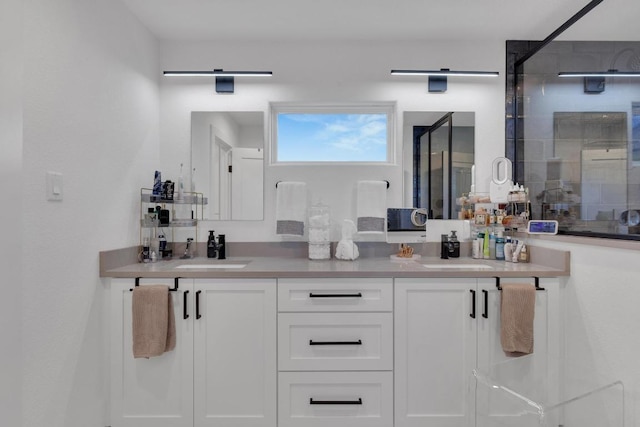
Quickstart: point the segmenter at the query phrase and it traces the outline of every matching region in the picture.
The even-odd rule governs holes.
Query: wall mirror
[[[412,186],[411,193],[405,192],[405,202],[407,206],[426,208],[431,219],[457,219],[461,206],[456,205],[456,199],[465,193],[469,192],[472,181],[472,167],[474,163],[475,125],[475,112],[420,112],[413,111],[404,113],[404,147],[412,147],[412,162],[405,165],[405,174],[410,175]]]
[[[210,220],[263,220],[264,124],[264,112],[214,112],[194,111],[191,115],[191,165],[193,190],[202,194],[209,200],[204,209],[203,218]]]

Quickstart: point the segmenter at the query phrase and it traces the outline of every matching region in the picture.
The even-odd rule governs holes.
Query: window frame
[[[379,166],[396,164],[396,102],[388,102],[350,103],[290,103],[271,103],[269,110],[270,119],[269,160],[269,165],[325,165],[329,166],[344,165],[356,165],[363,166],[368,165]],[[387,132],[386,161],[306,161],[302,160],[296,161],[284,161],[278,160],[278,114],[385,114],[387,118]]]

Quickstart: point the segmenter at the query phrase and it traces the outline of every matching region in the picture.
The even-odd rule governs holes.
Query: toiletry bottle
[[[480,258],[480,243],[478,239],[477,238],[472,241],[472,258],[476,259]]]
[[[215,239],[214,230],[209,230],[209,234],[207,244],[207,257],[210,258],[215,258],[217,255],[217,245]]]
[[[148,237],[144,237],[143,241],[142,254],[142,262],[146,263],[150,261],[150,241]]]
[[[528,263],[529,261],[529,254],[528,249],[526,244],[523,244],[519,256],[519,262],[524,263]]]
[[[483,249],[483,258],[486,259],[490,259],[489,238],[489,231],[485,230],[484,234]]]
[[[492,259],[496,259],[496,237],[494,233],[492,232],[489,237],[489,258]]]
[[[158,236],[159,246],[159,255],[160,259],[164,258],[165,256],[166,246],[167,242],[165,236],[161,231]]]
[[[460,243],[457,237],[455,229],[451,231],[451,235],[449,238],[449,252],[448,256],[451,258],[459,258],[460,256]]]
[[[226,259],[226,244],[225,235],[223,234],[219,234],[218,237],[218,259]]]
[[[448,259],[449,257],[449,246],[448,235],[442,233],[441,238],[441,254],[440,258],[443,259]]]
[[[479,232],[477,236],[476,240],[478,243],[478,258],[483,260],[484,256],[484,234],[483,232]]]
[[[507,262],[512,262],[513,250],[511,239],[512,238],[507,237],[507,239],[504,245],[504,260]]]
[[[499,236],[501,237],[496,237],[495,249],[496,259],[497,260],[504,260],[505,258],[505,254],[504,247],[505,245],[503,237]]]

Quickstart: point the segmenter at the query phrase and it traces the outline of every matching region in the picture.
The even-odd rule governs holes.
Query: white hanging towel
[[[304,227],[306,215],[307,197],[306,183],[302,182],[277,182],[276,193],[276,234],[283,235],[302,236],[304,233]]]
[[[386,203],[387,181],[358,181],[357,186],[357,231],[360,233],[383,233],[386,219]]]

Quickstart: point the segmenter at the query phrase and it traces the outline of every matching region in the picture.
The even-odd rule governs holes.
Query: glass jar
[[[330,242],[330,214],[329,207],[321,204],[310,206],[309,213],[308,228],[309,250],[309,259],[331,259]]]

